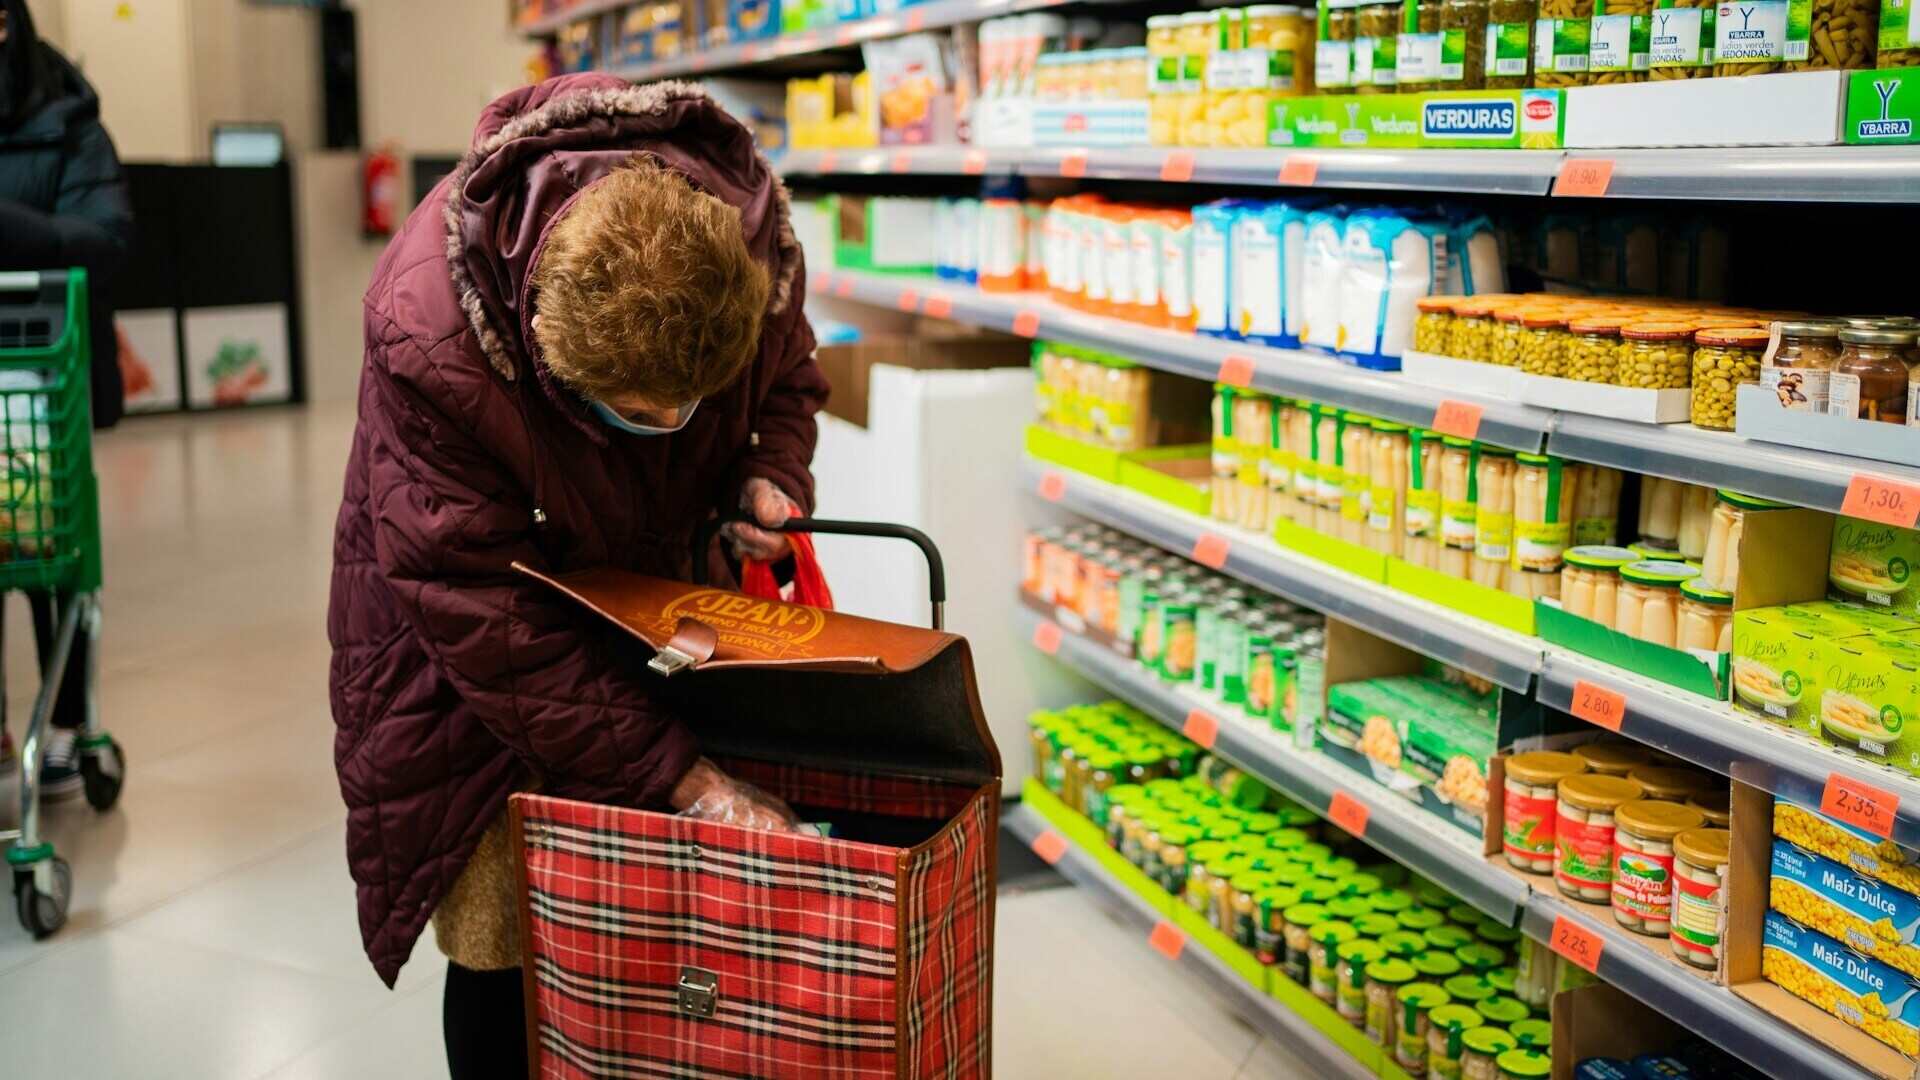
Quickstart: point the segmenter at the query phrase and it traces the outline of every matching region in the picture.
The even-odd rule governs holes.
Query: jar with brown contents
[[[1758,384],[1762,356],[1771,338],[1769,331],[1747,328],[1704,329],[1695,334],[1690,407],[1690,418],[1694,426],[1716,430],[1732,430],[1735,426],[1737,389],[1741,384]]]
[[[1653,0],[1596,0],[1594,14],[1590,24],[1589,59],[1589,84],[1594,85],[1640,82],[1646,81],[1649,68],[1649,37]]]
[[[1519,89],[1529,85],[1533,53],[1533,35],[1536,10],[1532,0],[1489,0],[1483,46],[1469,39],[1468,50],[1481,50],[1485,89]]]
[[[1780,342],[1763,359],[1760,383],[1774,392],[1786,410],[1823,413],[1827,410],[1831,373],[1840,356],[1839,325],[1824,321],[1783,321],[1772,324]]]
[[[1904,424],[1908,414],[1907,401],[1909,373],[1904,354],[1914,346],[1915,336],[1911,331],[1846,329],[1838,332],[1842,350],[1830,381],[1828,414],[1871,421]]]
[[[1403,5],[1397,0],[1385,2],[1363,3],[1356,14],[1356,32],[1353,45],[1353,85],[1350,92],[1357,94],[1378,94],[1395,92],[1397,85],[1397,48]]]
[[[1396,46],[1396,92],[1406,93],[1425,92],[1438,89],[1442,52],[1442,17],[1446,0],[1412,0],[1404,5],[1401,24]]]
[[[1717,4],[1711,0],[1656,0],[1649,38],[1649,79],[1657,81],[1706,77],[1713,74]]]
[[[1537,0],[1534,32],[1533,85],[1542,88],[1579,86],[1588,84],[1591,18],[1594,13],[1594,0]]]

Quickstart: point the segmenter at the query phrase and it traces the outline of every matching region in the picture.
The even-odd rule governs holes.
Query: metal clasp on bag
[[[706,1018],[714,1015],[717,998],[717,976],[715,972],[690,966],[683,966],[680,970],[678,985],[678,1005],[681,1012],[694,1016]]]
[[[696,658],[668,644],[658,650],[648,663],[649,669],[664,677],[669,677],[696,664]]]

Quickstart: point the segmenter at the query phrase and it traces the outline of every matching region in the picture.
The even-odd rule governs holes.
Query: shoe
[[[48,733],[47,743],[42,758],[40,774],[40,798],[44,801],[61,801],[75,797],[83,791],[83,781],[79,766],[79,752],[76,730],[53,727]]]

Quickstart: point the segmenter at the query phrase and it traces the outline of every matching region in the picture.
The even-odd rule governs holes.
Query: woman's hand
[[[808,832],[789,806],[782,800],[748,783],[729,777],[708,759],[700,757],[679,782],[669,797],[670,804],[685,817],[773,832]]]
[[[787,495],[765,478],[756,477],[748,480],[742,491],[739,507],[763,528],[744,522],[733,522],[723,526],[722,533],[729,539],[735,557],[767,563],[778,562],[791,554],[791,544],[784,534],[766,530],[782,525],[797,513],[798,509]]]

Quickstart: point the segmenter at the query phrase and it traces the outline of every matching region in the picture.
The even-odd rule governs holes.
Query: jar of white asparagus
[[[1554,751],[1533,751],[1515,754],[1506,760],[1503,785],[1503,850],[1508,864],[1526,873],[1552,874],[1555,863],[1556,792],[1560,781],[1585,771],[1585,764],[1573,754]]]
[[[1718,968],[1725,911],[1723,887],[1730,849],[1730,832],[1723,828],[1701,827],[1680,832],[1674,839],[1674,885],[1671,916],[1670,946],[1675,955],[1688,963],[1711,970]]]
[[[1669,937],[1675,870],[1674,838],[1682,832],[1704,826],[1704,814],[1679,802],[1640,798],[1620,805],[1616,811],[1611,899],[1616,923],[1635,932],[1658,937]]]
[[[1581,774],[1564,779],[1558,784],[1555,827],[1558,857],[1555,869],[1555,883],[1563,895],[1586,902],[1605,903],[1611,898],[1614,854],[1615,812],[1620,805],[1640,798],[1643,789],[1637,782],[1621,777]]]

